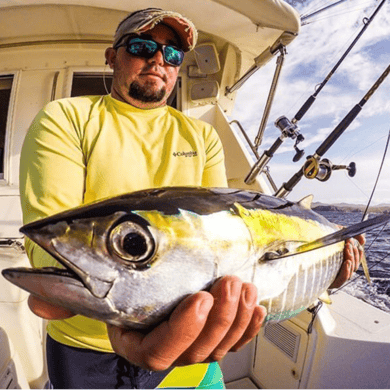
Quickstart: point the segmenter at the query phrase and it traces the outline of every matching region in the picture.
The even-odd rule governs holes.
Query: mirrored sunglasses
[[[150,39],[145,39],[137,37],[130,37],[127,42],[123,44],[117,45],[116,49],[121,46],[125,46],[128,53],[135,56],[146,58],[152,58],[156,53],[159,49],[163,53],[163,57],[165,62],[173,66],[179,66],[182,64],[184,57],[184,52],[180,49],[172,45],[163,45]]]

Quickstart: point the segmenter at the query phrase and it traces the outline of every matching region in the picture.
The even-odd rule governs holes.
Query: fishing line
[[[336,3],[345,3],[346,6],[354,6],[350,4],[353,1],[351,0],[349,3],[346,3],[346,0],[341,0],[337,1],[335,0],[327,1],[317,0],[313,0],[310,5],[306,6],[311,8],[306,9],[304,15],[302,12],[301,17],[307,17],[309,13],[310,14],[316,13],[322,10],[322,9],[325,10],[333,6],[339,5]],[[372,3],[373,0],[361,0],[359,4],[359,5],[363,3]],[[356,0],[353,0],[356,5]]]
[[[308,15],[315,13],[319,11],[332,5],[334,2],[333,0],[331,1],[326,2],[326,1],[319,0],[317,1],[312,1],[312,2],[307,10],[305,10],[305,13],[303,13],[300,15],[302,19],[303,18],[308,17]]]
[[[339,50],[333,53],[333,57],[328,60],[326,64],[324,64],[322,68],[318,73],[322,75],[320,76],[322,79],[326,77],[329,72],[330,64],[337,62],[336,59],[340,57],[340,53],[344,53],[346,49],[350,46],[353,41],[357,31],[361,26],[362,25],[358,25],[356,26],[351,28],[352,31],[350,35],[345,42],[339,49]],[[317,83],[314,89],[315,93],[318,87],[321,83]]]
[[[342,163],[351,159],[355,156],[368,149],[379,142],[386,137],[388,137],[388,134],[387,136],[383,136],[378,139],[367,146],[363,148],[356,151],[352,151],[352,152],[341,159],[341,163]],[[366,199],[369,199],[369,195],[350,177],[349,177],[347,173],[345,173],[345,178],[348,180],[351,185],[355,186],[357,190],[358,190],[363,194]]]
[[[386,156],[388,149],[390,138],[390,129],[389,132],[386,144],[384,153],[382,159],[382,160],[378,173],[369,201],[367,205],[364,213],[362,219],[362,221],[364,221],[366,217],[368,210],[377,186],[381,172],[383,168],[385,159],[386,159]]]
[[[367,12],[375,6],[375,5],[366,6],[363,4],[368,4],[372,2],[370,1],[366,1],[356,5],[351,5],[348,7],[344,7],[343,11],[333,13],[326,16],[307,21],[304,19],[314,17],[314,14],[319,13],[322,11],[326,11],[326,9],[330,6],[323,6],[317,10],[316,10],[312,12],[306,12],[306,14],[302,14],[301,17],[302,22],[302,26],[305,25],[318,21],[331,18],[340,15],[357,11],[364,9]]]
[[[387,140],[380,167],[378,173],[369,201],[363,214],[362,221],[366,220],[366,217],[369,207],[374,195],[381,173],[386,157],[390,141],[390,129],[388,135]],[[375,236],[367,249],[368,252],[372,246],[381,234],[386,227],[386,224],[381,227],[380,231],[379,231]],[[358,279],[364,275],[360,275],[358,276],[342,286],[331,293],[331,295],[339,291]],[[370,270],[375,267],[386,259],[390,255],[388,254],[374,264],[367,268]],[[384,238],[385,242],[388,243],[388,239]]]
[[[381,234],[386,227],[387,226],[386,224],[382,226],[380,230],[376,235],[372,241],[367,249],[367,251],[369,251],[371,247],[375,242],[377,239]],[[384,240],[388,245],[389,243],[388,241],[385,237]],[[388,256],[387,254],[385,258]],[[380,260],[383,261],[383,260],[384,259]]]
[[[377,143],[379,142],[386,137],[389,137],[385,135],[384,135],[379,138],[363,148],[355,151],[353,151],[349,154],[346,155],[341,161],[343,162],[349,160],[355,156],[366,150],[367,150]]]
[[[347,173],[346,175],[345,175],[348,180],[349,180],[350,184],[354,185],[356,188],[357,189],[363,194],[365,198],[369,198],[369,197],[365,191],[364,193],[364,190],[357,185],[354,180],[351,179],[348,175]]]
[[[337,289],[333,290],[328,294],[331,295],[332,295],[343,289],[347,286],[351,284],[364,276],[364,274],[360,274],[362,275],[359,275],[347,282],[342,286]],[[370,270],[371,270],[382,262],[387,258],[388,258],[390,254],[386,254],[384,257],[377,261],[368,268],[370,272]]]
[[[367,12],[373,8],[371,6],[367,11],[366,7],[362,7],[360,8],[355,8],[352,10],[345,10],[345,11],[332,14],[328,15],[329,16],[320,17],[304,23],[303,26],[306,25],[311,24],[315,22],[319,22],[327,19],[332,18],[350,13],[359,11],[363,9]]]
[[[373,142],[369,145],[368,146],[357,151],[353,151],[353,152],[342,159],[341,162],[344,162],[351,159],[356,155],[368,149],[374,145],[375,144],[379,142],[384,138],[389,136],[382,136],[377,140]],[[369,195],[350,177],[349,177],[347,173],[345,173],[345,177],[349,182],[352,185],[363,194],[366,199],[369,199]]]
[[[306,18],[317,13],[323,12],[329,9],[337,6],[343,3],[344,9],[347,8],[352,9],[357,6],[361,7],[364,4],[371,4],[376,2],[378,0],[361,0],[360,2],[355,0],[347,2],[347,0],[342,0],[334,1],[336,0],[328,1],[323,1],[319,0],[318,2],[313,1],[309,8],[300,14],[301,18]],[[319,5],[312,5],[317,3]]]
[[[340,57],[340,53],[345,52],[345,49],[350,46],[353,40],[356,35],[357,31],[361,26],[360,25],[356,25],[351,28],[351,33],[342,46],[336,51],[332,50],[331,56],[326,53],[326,61],[321,60],[321,67],[316,73],[319,79],[324,79],[329,72],[329,68],[331,68],[331,64],[336,63],[338,58]],[[295,103],[289,106],[289,107],[286,111],[289,116],[294,110],[295,112],[297,105],[302,106],[302,101],[303,97],[308,95],[309,91],[313,91],[313,87],[311,81],[308,87],[305,88],[305,89],[295,101]],[[316,93],[317,88],[321,85],[321,81],[315,85],[314,89],[314,93]],[[316,56],[312,61],[308,61],[313,63],[317,63]]]
[[[368,18],[364,18],[363,22],[363,26],[353,41],[348,47],[341,57],[333,67],[332,69],[321,83],[317,85],[314,93],[309,97],[290,122],[290,126],[289,129],[297,129],[296,125],[303,117],[312,106],[316,100],[317,96],[329,81],[346,58],[365,32],[372,22],[385,3],[386,0],[381,0],[380,4],[376,7],[374,13]],[[342,121],[350,121],[354,120],[353,114],[356,118],[357,112],[355,112],[356,106],[348,116]],[[370,98],[373,92],[377,89],[376,85],[373,86],[374,90],[367,94],[363,100],[366,101]],[[387,69],[382,77],[386,77],[388,73],[387,74]],[[383,82],[379,80],[376,82],[379,82],[378,86]],[[287,124],[288,122],[287,118],[283,122],[284,125],[287,120]],[[338,137],[331,143],[333,144]],[[280,128],[283,133],[282,127]],[[244,181],[248,184],[247,180]],[[340,123],[339,127],[340,125],[345,126]],[[280,194],[278,191],[278,197]],[[341,131],[343,132],[346,128]],[[347,123],[347,128],[349,125]],[[322,145],[320,148],[322,149]]]

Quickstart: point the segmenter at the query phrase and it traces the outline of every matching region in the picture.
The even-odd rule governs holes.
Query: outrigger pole
[[[390,73],[390,64],[358,104],[355,105],[352,109],[336,127],[333,131],[322,143],[317,149],[313,156],[309,156],[299,171],[292,176],[288,182],[284,183],[274,195],[277,197],[283,197],[287,196],[301,179],[304,176],[309,179],[313,179],[315,178],[321,181],[325,181],[328,180],[333,170],[342,169],[347,169],[350,176],[354,176],[356,169],[354,164],[349,166],[350,167],[342,166],[332,165],[330,161],[326,159],[321,160],[321,158],[339,138],[361,111],[363,107]]]
[[[307,15],[302,15],[301,18],[301,24],[302,26],[307,24],[311,22],[306,22],[306,20],[327,10],[347,1],[348,0],[339,0],[334,3],[327,6],[318,10]]]
[[[275,122],[275,126],[280,129],[281,134],[270,148],[264,152],[253,166],[245,179],[245,184],[252,184],[255,180],[258,174],[263,171],[265,167],[279,147],[280,147],[286,138],[296,139],[294,147],[296,154],[292,160],[297,163],[304,154],[304,151],[298,148],[298,144],[304,140],[304,136],[299,131],[297,124],[311,107],[317,96],[331,78],[341,64],[361,37],[384,4],[386,0],[382,0],[370,18],[363,18],[364,26],[351,44],[323,81],[317,88],[314,94],[309,97],[291,121],[287,117],[283,116],[279,117]],[[249,144],[252,150],[257,150],[261,142],[268,115],[264,115],[260,128],[255,140],[255,145]],[[269,113],[273,97],[275,93],[276,83],[274,89],[271,86],[270,97],[268,100],[265,112]],[[273,81],[273,85],[277,82],[280,72],[280,68],[277,73],[276,81]],[[351,167],[351,172],[354,170]]]

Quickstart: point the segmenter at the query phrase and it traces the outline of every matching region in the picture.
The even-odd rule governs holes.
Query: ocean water
[[[365,250],[367,261],[369,267],[372,284],[370,285],[364,276],[361,266],[352,279],[343,286],[342,290],[380,309],[390,313],[390,223],[383,228],[377,228],[366,233],[366,239]],[[344,226],[348,226],[361,221],[362,213],[358,212],[347,212],[321,211],[320,213],[330,221]],[[377,214],[371,214],[369,218],[373,217]]]

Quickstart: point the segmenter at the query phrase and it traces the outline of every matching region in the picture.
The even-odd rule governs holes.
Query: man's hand
[[[202,291],[188,297],[180,303],[168,319],[147,333],[125,329],[111,325],[107,325],[108,333],[113,348],[116,353],[136,365],[153,371],[164,370],[172,366],[180,366],[203,362],[219,361],[230,351],[236,351],[255,337],[259,331],[266,316],[265,308],[257,305],[257,289],[252,283],[244,283],[236,276],[227,276],[220,279],[214,284],[209,292]],[[46,319],[64,319],[75,315],[71,311],[49,303],[30,295],[29,300],[30,309],[37,315]]]
[[[75,315],[75,314],[68,310],[62,307],[51,304],[32,295],[30,295],[28,300],[28,304],[31,311],[38,316],[42,318],[50,320],[63,319],[71,317]]]
[[[164,370],[172,366],[179,366],[220,360],[230,351],[235,351],[247,343],[258,333],[266,315],[265,308],[257,305],[257,294],[256,287],[252,284],[242,282],[238,277],[228,276],[222,278],[215,283],[209,292],[203,291],[189,297],[179,304],[170,317],[148,333],[129,330],[110,325],[106,325],[113,349],[119,355],[125,358],[130,362],[146,369],[155,371]]]
[[[347,239],[344,249],[344,260],[340,270],[336,278],[330,287],[331,288],[338,288],[342,286],[346,281],[350,279],[355,271],[359,268],[360,260],[364,254],[364,250],[362,247],[365,243],[365,239],[363,235],[359,235],[352,239]]]

